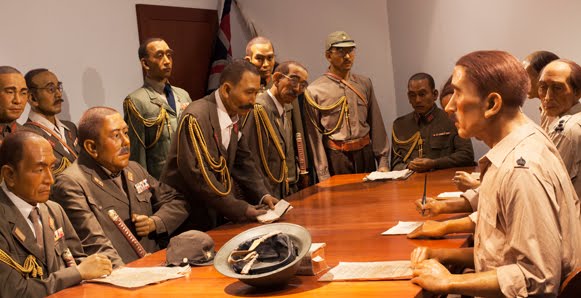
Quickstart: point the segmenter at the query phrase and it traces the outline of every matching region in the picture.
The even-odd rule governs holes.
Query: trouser
[[[330,175],[360,173],[369,173],[376,170],[376,163],[371,144],[369,144],[359,150],[351,151],[343,151],[328,149],[326,149]]]

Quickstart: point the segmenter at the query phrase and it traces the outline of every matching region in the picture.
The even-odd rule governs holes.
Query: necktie
[[[31,211],[31,212],[29,216],[30,220],[32,221],[36,236],[37,243],[41,250],[42,251],[44,251],[43,236],[42,227],[40,223],[40,219],[39,210],[36,206]]]
[[[177,112],[176,108],[175,99],[174,95],[172,91],[171,86],[170,84],[166,84],[164,88],[164,92],[166,96],[167,101],[170,106],[173,110]]]
[[[234,132],[236,139],[238,136],[238,122],[234,123],[233,124],[233,134]]]

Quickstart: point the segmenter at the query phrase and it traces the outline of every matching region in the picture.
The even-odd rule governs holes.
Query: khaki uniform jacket
[[[482,182],[479,189],[478,214],[474,238],[474,263],[477,272],[496,270],[501,291],[508,297],[556,297],[561,283],[568,274],[581,265],[581,214],[580,203],[558,152],[554,145],[542,129],[531,122],[514,130],[500,141],[479,161]]]
[[[377,102],[371,80],[364,76],[351,73],[347,81],[359,91],[367,100],[367,105],[352,90],[333,78],[323,75],[310,84],[307,91],[318,105],[329,106],[337,102],[342,96],[346,96],[349,112],[349,122],[343,120],[341,128],[327,138],[337,141],[343,141],[359,139],[369,134],[374,155],[379,167],[388,167],[389,145],[387,136],[380,109]],[[341,106],[329,111],[318,111],[308,104],[305,104],[306,129],[313,157],[314,166],[320,181],[330,178],[327,156],[325,150],[327,137],[325,137],[316,129],[315,124],[325,131],[331,131],[339,120]]]
[[[0,132],[0,144],[5,137],[14,132],[18,130],[23,126],[18,123],[19,122],[14,121],[9,124],[1,131]]]
[[[124,108],[124,118],[129,127],[129,136],[131,144],[131,160],[136,161],[150,173],[154,178],[159,179],[167,158],[170,147],[172,136],[176,132],[178,115],[169,105],[151,86],[144,84],[144,86],[129,94],[124,101],[131,101],[135,106],[141,115],[146,119],[152,120],[158,117],[161,109],[165,109],[169,117],[169,127],[165,121],[159,140],[149,149],[144,148],[143,141],[147,147],[154,142],[158,128],[158,124],[148,128],[131,112]],[[184,109],[192,101],[187,91],[178,87],[172,86],[177,108]]]
[[[436,161],[436,169],[442,169],[456,167],[472,166],[475,165],[473,147],[470,139],[464,139],[460,137],[454,123],[450,120],[445,112],[435,106],[429,117],[434,117],[427,123],[422,119],[419,124],[413,112],[400,117],[395,120],[393,124],[393,130],[398,140],[403,141],[410,139],[415,133],[419,131],[423,142],[423,157],[432,159]],[[416,145],[413,151],[404,163],[404,159],[413,144],[398,144],[392,135],[391,170],[401,170],[407,168],[407,164],[415,158],[419,156],[419,145]]]
[[[54,168],[60,168],[63,164],[63,157],[66,157],[70,163],[74,162],[77,159],[71,153],[66,150],[64,145],[56,138],[51,134],[46,132],[41,128],[30,123],[31,122],[30,118],[24,125],[28,131],[29,130],[33,131],[47,139],[52,146],[56,161]],[[80,144],[78,144],[78,134],[76,125],[72,122],[59,119],[67,129],[65,133],[65,140],[67,144],[70,148],[74,150],[74,153],[78,156],[80,149]]]
[[[167,163],[162,174],[161,181],[174,187],[188,198],[191,205],[190,222],[188,228],[206,231],[216,226],[218,217],[222,216],[234,221],[245,219],[245,212],[249,204],[257,204],[264,195],[269,193],[260,174],[256,169],[249,149],[244,137],[238,138],[232,134],[228,150],[222,145],[215,93],[212,94],[191,103],[182,114],[180,121],[182,125],[172,143]],[[212,183],[221,187],[221,191],[226,190],[221,186],[220,174],[212,172],[205,160],[203,165],[199,165],[189,134],[190,128],[188,122],[189,117],[195,117],[200,127],[207,146],[207,150],[214,160],[218,161],[221,155],[226,159],[228,169],[232,178],[237,182],[245,193],[245,197],[249,202],[235,198],[233,190],[227,195],[221,196],[214,192],[206,182],[200,170],[200,166],[204,166]]]
[[[298,163],[298,150],[295,137],[296,133],[300,132],[305,141],[303,130],[297,131],[295,122],[299,122],[301,130],[302,128],[301,118],[295,119],[295,107],[290,104],[283,105],[285,112],[285,118],[293,123],[291,135],[289,139],[284,129],[283,120],[278,111],[273,98],[266,91],[257,97],[256,103],[263,107],[279,141],[279,145],[284,150],[288,170],[289,184],[297,183],[299,166]],[[281,183],[275,183],[268,175],[263,165],[259,149],[258,135],[256,123],[256,118],[251,110],[244,125],[243,132],[243,137],[247,139],[247,142],[250,148],[257,148],[252,155],[256,168],[263,176],[265,185],[270,187],[271,194],[279,198],[285,197],[287,192],[284,181]],[[282,160],[272,140],[262,124],[260,125],[263,148],[266,158],[266,162],[272,174],[275,178],[279,178],[282,166]],[[307,161],[307,156],[305,152],[305,164]],[[300,110],[298,114],[300,118]],[[290,146],[291,150],[287,150]]]
[[[38,263],[43,269],[43,278],[23,278],[21,274],[4,263],[0,261],[0,282],[2,286],[0,290],[0,297],[43,297],[80,283],[81,279],[79,271],[74,267],[67,268],[62,256],[64,252],[68,248],[78,264],[85,256],[79,239],[61,206],[48,200],[45,204],[38,204],[43,229],[44,241],[44,251],[40,251],[35,237],[26,220],[18,209],[7,196],[4,191],[0,189],[0,248],[22,266],[29,254],[35,256]],[[62,231],[64,235],[56,237],[58,232]]]
[[[129,165],[123,170],[121,176],[127,197],[123,192],[105,172],[102,167],[83,150],[76,162],[61,174],[57,178],[52,190],[51,199],[61,204],[65,210],[82,241],[85,252],[89,254],[102,253],[108,256],[116,267],[140,258],[123,235],[108,216],[108,211],[114,209],[139,241],[147,252],[151,253],[160,249],[158,240],[166,240],[167,236],[177,229],[187,217],[188,211],[187,203],[180,194],[171,187],[161,183],[147,173],[145,169],[135,162],[130,161]],[[157,231],[151,233],[146,237],[138,237],[131,217],[132,213],[141,215],[152,216],[156,223]],[[149,184],[149,189],[141,189],[140,185]]]

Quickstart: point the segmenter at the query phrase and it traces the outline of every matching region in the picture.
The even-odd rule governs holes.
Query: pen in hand
[[[427,179],[428,175],[426,172],[424,182],[424,187],[423,194],[421,202],[422,206],[422,217],[424,214],[424,209],[426,202],[426,197]]]

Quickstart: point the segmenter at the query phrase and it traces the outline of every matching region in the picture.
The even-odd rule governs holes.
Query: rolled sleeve
[[[500,287],[501,292],[507,297],[528,297],[527,286],[526,287],[525,277],[519,266],[516,264],[511,264],[496,268],[497,275],[497,279]]]

